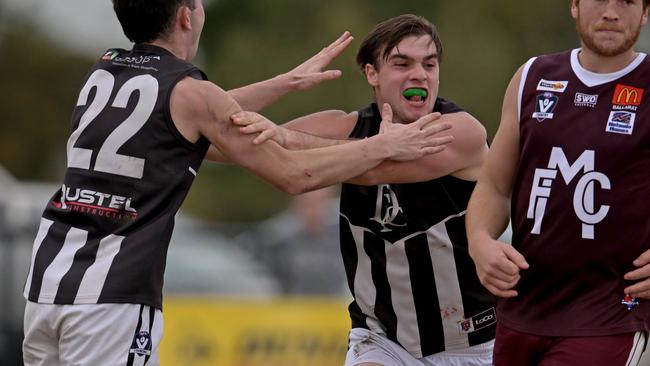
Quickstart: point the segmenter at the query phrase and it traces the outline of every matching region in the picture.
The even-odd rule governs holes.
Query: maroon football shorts
[[[494,348],[493,362],[494,366],[594,366],[598,365],[615,366],[637,366],[645,348],[647,336],[645,332],[628,333],[604,336],[572,337],[556,337],[540,336],[516,331],[497,323],[496,338]]]

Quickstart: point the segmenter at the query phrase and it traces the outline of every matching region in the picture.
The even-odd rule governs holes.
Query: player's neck
[[[175,42],[173,38],[169,39],[164,39],[158,38],[160,39],[153,40],[150,44],[166,49],[170,52],[175,56],[179,58],[187,61],[191,61],[191,51],[187,49],[187,46],[182,42],[176,41]]]
[[[613,56],[606,56],[598,54],[583,45],[579,54],[578,55],[578,59],[582,67],[589,71],[596,73],[612,73],[623,69],[635,60],[638,55],[632,48],[620,54]]]

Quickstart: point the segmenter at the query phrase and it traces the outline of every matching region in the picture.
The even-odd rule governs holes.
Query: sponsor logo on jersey
[[[593,108],[596,106],[598,99],[598,95],[593,95],[577,92],[574,98],[574,102],[575,106],[582,107],[589,107]]]
[[[126,56],[128,57],[115,57],[111,60],[113,60],[117,62],[132,63],[137,64],[144,64],[149,62],[152,60],[160,60],[160,56],[146,56],[130,57]]]
[[[554,115],[553,112],[557,104],[559,98],[555,95],[549,92],[547,92],[537,96],[535,111],[532,116],[534,118],[541,122],[546,119],[552,119]]]
[[[116,57],[112,59],[112,65],[137,69],[157,72],[159,70],[155,66],[157,64],[150,64],[154,66],[147,64],[153,60],[161,60],[160,56],[146,56],[130,57]]]
[[[60,200],[51,202],[56,208],[97,216],[115,219],[130,219],[135,220],[138,214],[136,209],[131,207],[132,199],[127,197],[100,192],[93,190],[67,187],[64,183],[62,186]]]
[[[132,353],[138,356],[150,356],[152,347],[151,340],[151,335],[146,331],[142,331],[135,334],[129,353]]]
[[[461,334],[473,332],[487,327],[496,323],[496,313],[494,307],[484,311],[467,319],[461,319],[458,323],[459,330]]]
[[[594,150],[585,150],[571,165],[561,147],[552,147],[547,167],[535,169],[526,217],[535,221],[530,233],[537,235],[542,233],[542,225],[547,203],[551,196],[553,182],[558,178],[558,172],[562,179],[557,181],[555,185],[564,183],[568,186],[574,179],[578,178],[573,196],[573,208],[577,217],[582,223],[581,238],[586,239],[595,239],[595,225],[601,222],[608,214],[610,206],[606,205],[597,206],[596,197],[600,196],[596,189],[605,190],[611,190],[611,183],[608,177],[604,174],[595,170],[595,162],[596,154]]]
[[[634,87],[622,84],[617,84],[613,96],[612,100],[613,110],[629,110],[636,111],[638,106],[641,104],[644,92],[644,89]]]
[[[606,130],[607,132],[623,134],[631,135],[633,131],[635,119],[636,114],[631,112],[623,111],[611,111],[609,117],[607,124]]]
[[[541,79],[538,84],[537,86],[537,90],[542,91],[546,91],[563,93],[566,89],[568,85],[568,81],[550,81],[543,79]]]

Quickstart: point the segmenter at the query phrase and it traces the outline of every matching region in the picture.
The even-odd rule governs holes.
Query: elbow
[[[304,185],[297,184],[294,182],[287,182],[284,184],[282,184],[278,186],[279,189],[285,193],[292,196],[296,196],[309,191]]]

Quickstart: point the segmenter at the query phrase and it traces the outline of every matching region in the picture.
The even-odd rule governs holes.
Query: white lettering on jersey
[[[377,191],[376,210],[375,215],[372,220],[382,224],[382,232],[388,232],[393,230],[387,226],[401,227],[406,226],[406,222],[400,223],[397,219],[399,214],[403,211],[399,204],[395,192],[391,189],[390,185],[382,184],[377,187]]]
[[[594,225],[602,221],[609,211],[610,206],[602,205],[596,212],[594,200],[595,181],[600,184],[601,189],[611,190],[610,180],[602,173],[594,171],[595,163],[595,151],[586,149],[571,166],[569,164],[563,150],[558,147],[553,147],[547,169],[537,168],[534,175],[527,213],[527,219],[535,219],[531,234],[540,234],[542,223],[545,213],[546,203],[551,194],[551,186],[559,171],[564,181],[568,185],[580,172],[584,173],[578,180],[573,198],[573,205],[576,216],[582,221],[582,239],[594,239]]]

